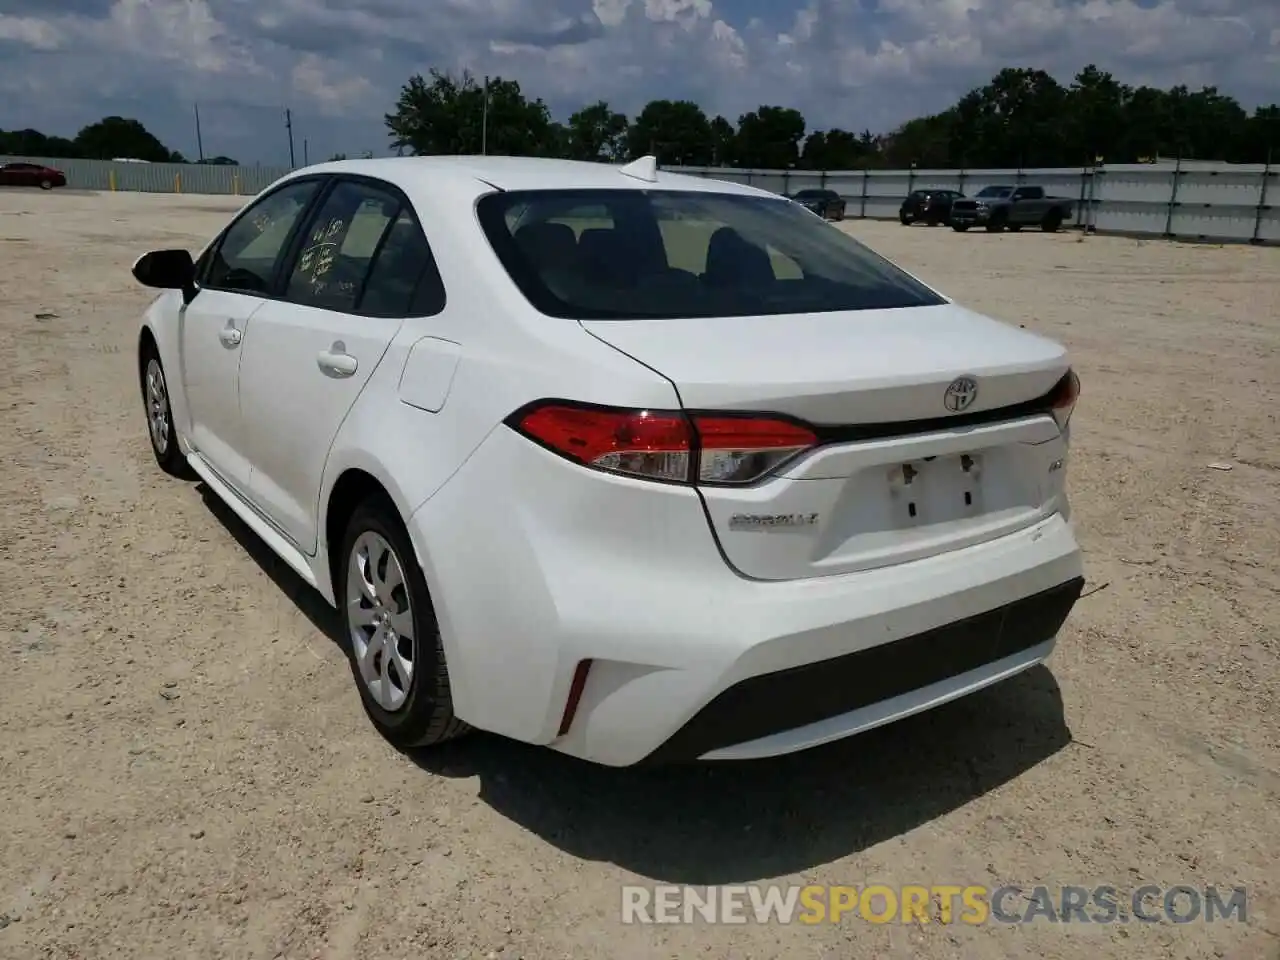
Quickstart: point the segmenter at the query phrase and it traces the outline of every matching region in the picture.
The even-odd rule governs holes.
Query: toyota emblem
[[[944,405],[947,410],[953,412],[962,412],[971,406],[976,399],[978,392],[978,386],[976,380],[970,376],[962,376],[953,381],[948,387],[944,396]]]

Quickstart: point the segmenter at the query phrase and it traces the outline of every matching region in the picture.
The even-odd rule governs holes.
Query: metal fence
[[[914,190],[929,188],[958,190],[970,196],[988,185],[1031,185],[1043,187],[1047,194],[1074,200],[1072,225],[1104,232],[1260,243],[1280,242],[1280,169],[1269,165],[1233,165],[1202,162],[1177,162],[1166,164],[1110,165],[1094,168],[872,171],[774,171],[684,167],[681,172],[748,184],[782,194],[814,188],[832,189],[846,200],[848,217],[896,219],[902,199]]]
[[[288,172],[289,167],[159,163],[139,163],[57,158],[21,157],[0,157],[0,163],[19,161],[39,163],[64,171],[69,188],[102,191],[215,194],[252,196]]]
[[[670,167],[670,171],[754,185],[780,194],[810,188],[833,189],[846,200],[848,217],[894,219],[903,198],[915,189],[954,189],[971,195],[986,186],[1005,184],[1042,186],[1048,194],[1072,199],[1074,215],[1070,225],[1105,232],[1264,243],[1280,242],[1280,169],[1267,165],[1233,165],[1189,162],[1027,170],[792,171],[688,167]],[[0,162],[19,159],[48,164],[64,171],[72,189],[253,195],[289,171],[287,167],[120,163],[107,161],[0,157]]]

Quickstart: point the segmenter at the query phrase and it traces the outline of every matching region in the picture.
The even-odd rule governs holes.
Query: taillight
[[[1052,390],[1049,396],[1049,403],[1051,411],[1061,430],[1065,430],[1067,426],[1081,391],[1080,380],[1073,370],[1068,370]]]
[[[742,484],[760,479],[806,450],[817,444],[818,439],[812,430],[789,421],[766,417],[725,417],[694,415],[693,420],[699,443],[699,483]]]
[[[601,470],[669,482],[687,482],[691,474],[693,435],[687,419],[680,412],[640,411],[552,403],[536,407],[520,416],[512,425],[520,432],[562,456]]]
[[[745,484],[761,479],[819,442],[815,433],[803,425],[768,415],[687,415],[678,411],[653,411],[579,405],[561,401],[548,401],[517,412],[506,422],[520,433],[563,457],[598,470],[670,483]]]

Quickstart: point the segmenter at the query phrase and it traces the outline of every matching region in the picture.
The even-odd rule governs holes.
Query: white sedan
[[[1063,480],[1078,382],[1061,345],[962,308],[798,205],[748,186],[659,172],[651,157],[623,167],[527,158],[432,157],[332,162],[292,172],[251,201],[200,254],[161,249],[138,259],[135,279],[161,291],[140,324],[138,367],[155,458],[168,473],[198,477],[342,615],[354,680],[372,723],[398,748],[438,743],[474,727],[609,765],[782,755],[857,733],[983,688],[1046,660],[1084,582]]]

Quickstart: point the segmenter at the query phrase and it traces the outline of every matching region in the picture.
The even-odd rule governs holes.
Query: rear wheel
[[[1022,224],[1008,224],[1007,229],[1011,232],[1020,232],[1022,228]]]
[[[340,603],[350,665],[365,711],[381,734],[397,749],[440,744],[465,732],[470,728],[454,715],[448,672],[438,627],[425,579],[415,560],[409,537],[393,505],[383,497],[374,497],[357,507],[348,523],[343,541],[336,593]]]
[[[966,232],[969,228],[970,224],[952,224],[952,229],[956,232]]]
[[[1056,232],[1059,228],[1063,220],[1063,216],[1061,210],[1055,208],[1049,211],[1045,216],[1041,224],[1042,231],[1047,232]]]

